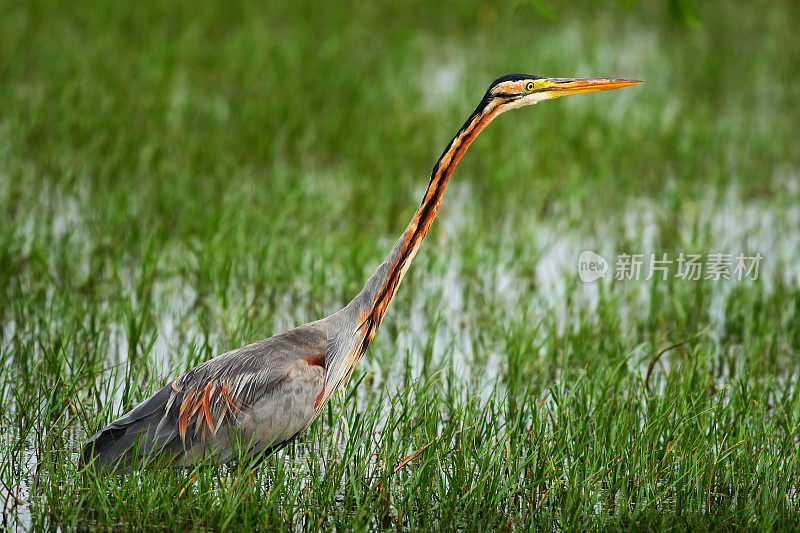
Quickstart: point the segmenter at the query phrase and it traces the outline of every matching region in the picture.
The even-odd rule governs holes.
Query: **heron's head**
[[[636,80],[600,78],[545,78],[531,75],[509,74],[496,79],[489,88],[484,98],[485,105],[497,102],[500,112],[533,104],[550,99],[568,95],[607,90],[635,85],[642,82]]]

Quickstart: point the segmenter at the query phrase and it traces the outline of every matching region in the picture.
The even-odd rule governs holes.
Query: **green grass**
[[[497,7],[468,2],[389,9],[363,4],[131,2],[0,2],[0,362],[0,502],[4,527],[15,529],[83,528],[376,530],[731,529],[793,529],[800,518],[800,393],[797,388],[800,345],[800,144],[796,139],[800,113],[800,11],[794,2],[697,4],[700,26],[681,25],[668,10],[687,3],[514,2]],[[355,294],[411,218],[434,161],[494,77],[509,71],[555,76],[608,75],[646,80],[635,88],[556,101],[504,116],[484,132],[454,175],[440,214],[367,355],[346,388],[305,435],[255,473],[233,469],[182,470],[146,471],[122,477],[90,478],[77,468],[77,452],[86,436],[150,394],[168,378],[212,356],[334,312]],[[760,252],[764,257],[759,281],[578,281],[576,259],[587,248],[611,257],[618,253]],[[542,5],[551,6],[555,21],[542,16]]]

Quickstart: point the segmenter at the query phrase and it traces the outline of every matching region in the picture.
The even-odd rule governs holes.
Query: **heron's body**
[[[434,167],[429,184],[419,208],[403,234],[362,290],[347,306],[330,316],[216,357],[183,374],[131,411],[95,434],[84,448],[82,459],[121,473],[135,465],[144,466],[159,459],[187,466],[206,461],[221,463],[260,456],[289,442],[309,425],[338,388],[350,375],[372,340],[397,289],[438,211],[446,184],[455,167],[471,143],[492,119],[504,111],[563,95],[622,87],[639,83],[631,80],[595,79],[551,79],[522,75],[507,75],[493,83],[476,109],[446,148]]]

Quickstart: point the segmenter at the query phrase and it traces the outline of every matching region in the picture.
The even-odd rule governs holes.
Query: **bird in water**
[[[120,473],[139,467],[169,462],[186,467],[201,463],[226,463],[232,460],[258,460],[289,443],[311,424],[335,392],[349,377],[372,341],[391,301],[439,210],[445,187],[456,166],[472,142],[491,121],[503,112],[562,96],[627,87],[641,82],[627,79],[546,78],[529,75],[510,74],[500,77],[492,83],[476,108],[447,146],[434,166],[423,200],[405,231],[358,295],[342,309],[329,316],[210,359],[169,382],[151,397],[92,436],[83,449],[82,462]]]

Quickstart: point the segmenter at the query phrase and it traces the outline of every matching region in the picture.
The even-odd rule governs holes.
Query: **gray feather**
[[[159,458],[167,459],[186,466],[208,460],[224,463],[234,456],[235,441],[244,443],[246,457],[252,457],[269,448],[289,441],[315,417],[314,402],[324,385],[325,369],[305,362],[310,358],[324,358],[328,348],[326,330],[322,321],[317,321],[218,356],[187,372],[168,384],[128,413],[97,432],[83,447],[82,464],[93,463],[118,473],[128,471],[133,465],[144,466]],[[185,434],[181,434],[180,414],[184,414]]]

